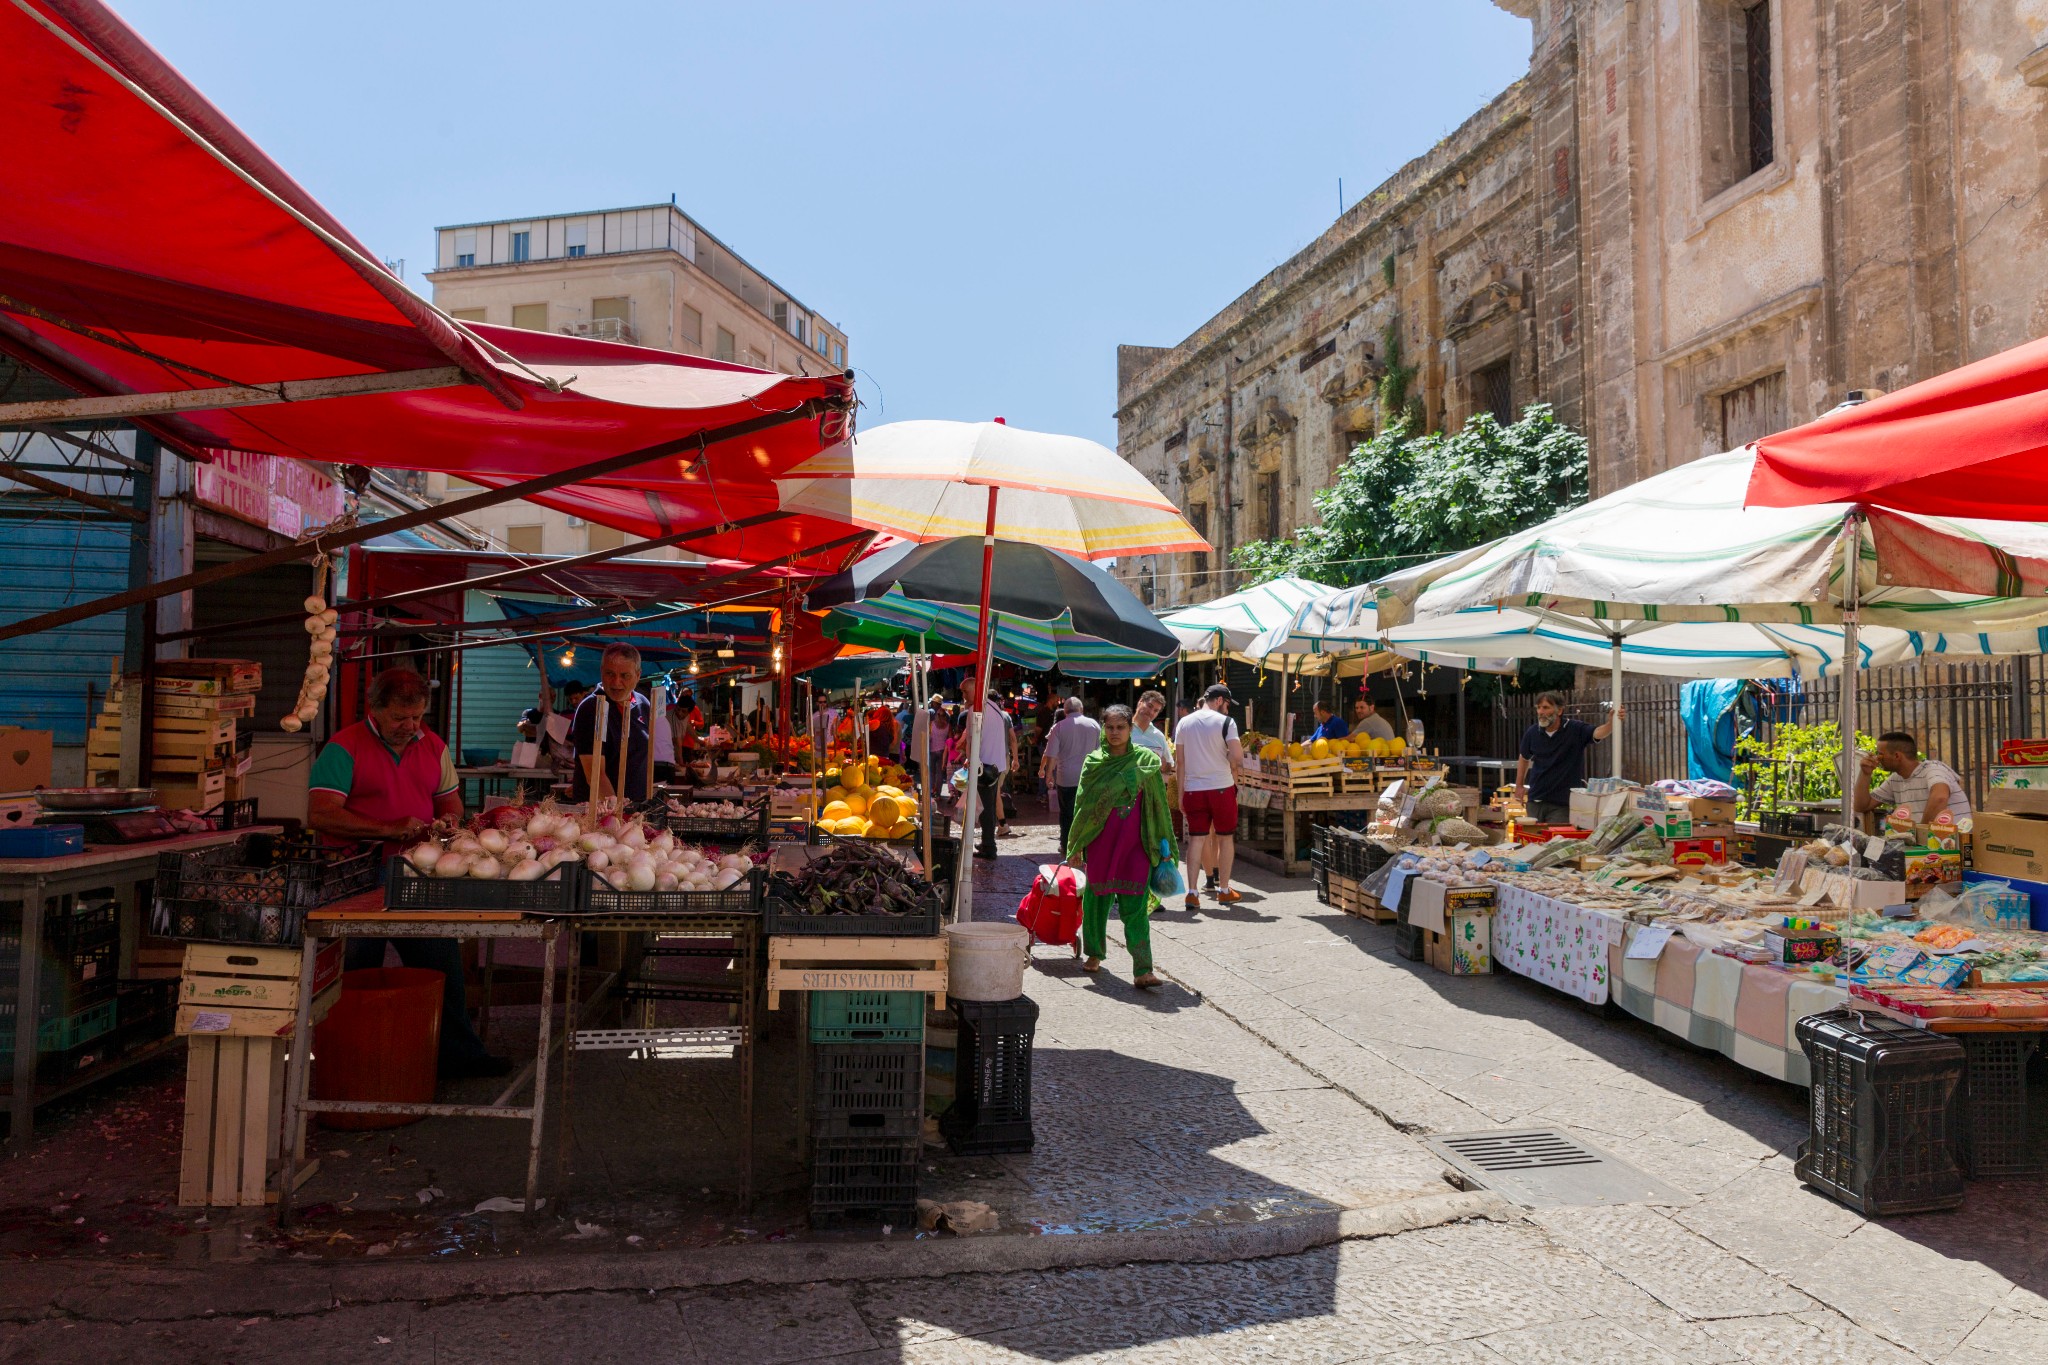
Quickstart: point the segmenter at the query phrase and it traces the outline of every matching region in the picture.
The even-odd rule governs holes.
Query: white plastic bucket
[[[944,930],[949,946],[949,994],[963,1000],[998,1002],[1016,999],[1023,994],[1023,976],[1029,961],[1029,932],[1016,923],[969,922],[947,925]]]

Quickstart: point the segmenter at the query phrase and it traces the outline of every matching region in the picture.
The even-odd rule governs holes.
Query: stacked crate
[[[810,1095],[812,1170],[811,1222],[815,1228],[868,1220],[902,1226],[914,1219],[924,1098],[925,994],[917,991],[809,991]]]
[[[151,763],[144,782],[157,790],[161,806],[209,810],[225,801],[239,799],[252,735],[248,727],[262,683],[261,665],[244,659],[159,660],[152,695]],[[119,785],[125,707],[129,688],[138,682],[132,675],[113,681],[102,713],[89,733],[86,764],[88,785]]]
[[[1028,996],[997,1002],[954,999],[950,1002],[959,1022],[954,1104],[940,1118],[941,1130],[955,1154],[965,1155],[1028,1152],[1034,1147],[1034,1132],[1031,1112],[1032,1052],[1039,1007]]]
[[[41,963],[37,995],[37,1077],[40,1084],[57,1085],[115,1055],[118,977],[120,900],[115,887],[71,893],[46,902],[42,926]],[[0,1070],[11,1071],[21,1005],[17,984],[22,946],[23,906],[20,901],[0,902]]]

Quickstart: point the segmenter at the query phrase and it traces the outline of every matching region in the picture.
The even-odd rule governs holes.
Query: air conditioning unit
[[[580,528],[586,525],[585,519],[574,515],[567,517],[567,523],[570,528]]]

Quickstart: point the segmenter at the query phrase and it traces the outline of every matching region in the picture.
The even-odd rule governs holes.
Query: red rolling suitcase
[[[1074,945],[1078,939],[1082,915],[1082,893],[1086,885],[1085,873],[1063,863],[1041,865],[1031,888],[1020,901],[1015,919],[1030,932],[1034,941],[1058,945]]]

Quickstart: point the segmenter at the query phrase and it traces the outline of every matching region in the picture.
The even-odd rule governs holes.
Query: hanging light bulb
[[[573,665],[575,657],[575,651],[573,646],[564,651],[560,658],[560,665],[566,668]]]
[[[689,673],[693,676],[699,674],[699,665],[696,657],[693,652],[688,669]]]

